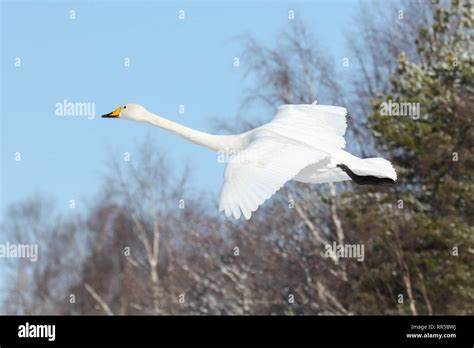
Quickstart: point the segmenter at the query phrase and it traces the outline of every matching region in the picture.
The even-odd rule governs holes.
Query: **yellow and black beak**
[[[102,115],[103,118],[118,118],[120,114],[120,113],[124,108],[124,106],[122,106],[107,114]]]

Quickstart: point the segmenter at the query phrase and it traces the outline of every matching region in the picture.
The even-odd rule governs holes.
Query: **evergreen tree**
[[[353,310],[360,313],[453,314],[474,313],[474,131],[473,127],[474,87],[473,2],[453,0],[448,8],[436,3],[434,20],[430,27],[421,30],[417,39],[418,61],[411,61],[402,53],[391,81],[391,93],[380,95],[372,101],[374,111],[369,120],[379,147],[389,154],[396,165],[399,177],[397,185],[391,189],[361,189],[358,194],[346,194],[342,200],[346,225],[355,231],[361,231],[366,247],[366,263],[354,270],[353,292],[357,295],[353,302]],[[387,103],[392,106],[392,115],[387,115]]]

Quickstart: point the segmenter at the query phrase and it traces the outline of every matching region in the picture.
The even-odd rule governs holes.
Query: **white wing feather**
[[[236,155],[232,157],[226,168],[219,206],[219,210],[224,211],[227,217],[232,215],[238,220],[243,213],[246,219],[250,219],[252,213],[287,182],[295,177],[303,168],[327,158],[335,149],[339,149],[345,146],[344,134],[346,129],[346,109],[340,107],[320,105],[283,105],[278,109],[278,113],[271,122],[256,129],[247,135],[252,138],[247,146]]]
[[[250,219],[252,213],[287,182],[297,175],[300,170],[310,164],[322,160],[326,155],[320,152],[314,151],[306,147],[290,143],[285,143],[273,137],[261,137],[252,142],[246,149],[240,152],[238,156],[234,156],[228,164],[225,171],[225,180],[222,189],[219,210],[224,211],[227,217],[232,215],[238,220],[243,213],[246,219]]]
[[[300,105],[284,105],[280,106],[276,115],[272,121],[263,127],[269,127],[284,132],[285,136],[291,136],[292,138],[320,149],[333,148],[344,148],[346,143],[344,137],[347,126],[346,121],[347,110],[341,107],[326,105],[319,105],[304,104]]]

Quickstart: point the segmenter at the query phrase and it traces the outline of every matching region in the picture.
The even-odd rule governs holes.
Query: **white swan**
[[[213,135],[195,130],[171,121],[150,112],[140,105],[129,103],[101,117],[124,119],[145,122],[170,131],[191,141],[215,151],[228,155],[230,159],[225,170],[224,183],[222,187],[219,208],[228,217],[232,215],[237,219],[243,214],[246,219],[250,219],[252,213],[288,181],[293,180],[306,183],[322,183],[351,180],[359,184],[373,184],[380,185],[396,183],[397,175],[390,162],[382,158],[373,158],[361,159],[345,151],[346,109],[336,106],[309,104],[280,106],[276,115],[271,122],[241,134],[233,135]]]

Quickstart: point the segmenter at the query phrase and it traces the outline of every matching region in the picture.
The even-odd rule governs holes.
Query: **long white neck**
[[[172,132],[194,143],[208,148],[215,151],[220,152],[218,151],[226,152],[239,149],[245,146],[242,136],[238,135],[215,135],[195,130],[147,111],[144,117],[143,121],[159,127]]]

